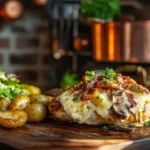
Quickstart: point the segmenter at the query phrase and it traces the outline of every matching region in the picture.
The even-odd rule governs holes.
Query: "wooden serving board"
[[[28,123],[26,124],[22,127],[15,129],[7,129],[0,127],[0,142],[2,143],[0,148],[0,150],[2,146],[10,146],[9,149],[26,149],[30,150],[36,149],[36,150],[40,149],[40,150],[44,149],[61,150],[113,150],[139,150],[137,149],[149,150],[150,148],[150,127],[144,128],[139,128],[133,133],[129,133],[112,130],[105,130],[103,129],[99,126],[95,126],[81,125],[70,123],[66,123],[54,120],[50,118],[50,119],[47,120],[38,124],[34,123]]]

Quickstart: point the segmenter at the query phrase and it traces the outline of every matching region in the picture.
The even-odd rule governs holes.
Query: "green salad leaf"
[[[22,94],[29,94],[29,91],[26,89],[27,85],[28,84],[21,84],[20,81],[15,74],[7,74],[4,72],[0,71],[0,98],[5,97],[7,97],[12,100],[16,97]]]

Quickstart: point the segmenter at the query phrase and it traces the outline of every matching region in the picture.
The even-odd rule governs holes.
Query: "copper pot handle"
[[[143,80],[144,84],[148,87],[150,87],[150,80],[148,80],[148,75],[146,69],[141,66],[138,66],[137,69],[137,73],[141,73],[142,75]]]
[[[145,86],[150,87],[150,80],[148,80],[148,75],[146,69],[141,66],[131,65],[124,65],[126,66],[121,67],[123,66],[117,68],[116,71],[116,72],[120,73],[118,72],[136,72],[137,74],[141,73],[142,74],[142,78],[145,85]]]

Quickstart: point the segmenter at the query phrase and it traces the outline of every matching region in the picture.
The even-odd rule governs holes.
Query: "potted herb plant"
[[[120,5],[119,0],[83,0],[80,6],[81,14],[82,12],[83,16],[87,17],[89,20],[89,18],[97,22],[97,21],[102,23],[104,22],[108,22],[112,20],[113,20],[114,16],[118,14],[120,11]]]

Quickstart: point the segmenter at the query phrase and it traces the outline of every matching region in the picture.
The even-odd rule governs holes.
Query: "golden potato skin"
[[[32,103],[31,105],[26,108],[25,109],[26,112],[28,116],[27,122],[39,122],[45,119],[47,113],[46,109],[44,105],[39,103]]]
[[[27,88],[27,89],[30,93],[32,95],[37,94],[41,94],[41,92],[40,88],[37,87],[32,85],[28,85]]]
[[[15,128],[23,126],[26,122],[27,120],[27,113],[25,111],[21,110],[7,110],[3,112],[2,110],[0,113],[0,125],[7,128]]]
[[[8,106],[10,105],[11,101],[9,98],[4,97],[0,99],[0,111],[4,111],[7,110]]]
[[[22,110],[27,107],[30,103],[30,99],[28,95],[23,95],[16,97],[11,103],[9,107],[10,110]]]
[[[45,106],[49,105],[48,104],[51,100],[52,98],[53,100],[53,97],[44,95],[42,94],[34,94],[36,95],[31,95],[30,97],[31,103],[40,103],[44,105]]]

